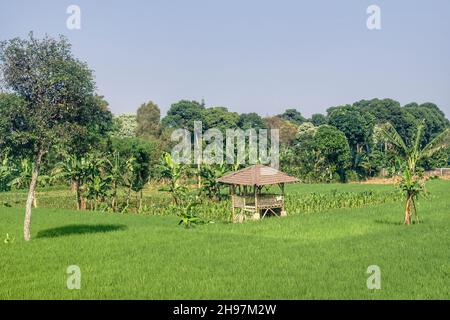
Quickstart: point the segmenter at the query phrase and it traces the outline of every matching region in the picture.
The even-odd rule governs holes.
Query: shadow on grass
[[[68,225],[61,227],[54,228],[43,230],[38,232],[37,238],[52,238],[75,235],[111,232],[116,231],[120,231],[128,229],[125,225],[115,224],[98,224],[94,225],[82,224],[75,224],[73,225]]]

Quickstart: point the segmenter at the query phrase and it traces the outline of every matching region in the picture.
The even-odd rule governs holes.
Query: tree
[[[298,131],[292,146],[280,154],[280,161],[283,171],[296,175],[305,180],[311,178],[314,173],[314,167],[316,160],[316,152],[314,146],[314,136],[318,128],[309,122],[305,122],[298,127]]]
[[[30,238],[31,210],[34,194],[44,155],[55,145],[63,141],[81,126],[89,126],[93,121],[91,117],[92,109],[97,109],[98,105],[90,103],[93,99],[95,87],[92,72],[85,64],[73,57],[70,44],[64,37],[54,39],[47,36],[42,39],[36,39],[31,32],[28,39],[15,38],[11,40],[0,42],[0,56],[2,80],[7,89],[17,94],[25,102],[20,114],[19,137],[26,140],[27,148],[20,148],[21,152],[28,154],[33,159],[34,165],[26,205],[24,227],[24,238],[27,242]],[[17,124],[17,118],[8,118],[7,122]],[[17,144],[18,140],[11,143]],[[13,116],[19,116],[15,114],[9,114]]]
[[[160,111],[159,106],[150,101],[141,105],[137,111],[136,121],[137,119],[136,135],[137,137],[146,138],[152,138],[156,139],[160,134]]]
[[[114,117],[113,120],[113,130],[112,135],[113,137],[122,138],[131,138],[136,137],[137,122],[137,118],[135,114],[129,114],[125,113]]]
[[[179,102],[172,104],[168,111],[166,116],[162,119],[162,123],[163,127],[172,128],[181,128],[193,131],[194,127],[194,121],[204,121],[204,112],[205,108],[204,104],[202,104],[196,101],[181,100]]]
[[[403,139],[409,142],[413,138],[416,126],[416,122],[413,116],[406,111],[405,108],[401,108],[400,103],[391,99],[373,99],[371,100],[362,100],[353,104],[354,107],[360,108],[363,112],[367,112],[373,116],[377,124],[382,124],[389,122],[392,124]]]
[[[306,121],[306,119],[302,116],[300,112],[295,109],[288,109],[282,114],[278,116],[281,118],[287,120],[297,125],[299,125]]]
[[[319,158],[317,164],[322,167],[329,175],[331,180],[334,170],[339,174],[341,181],[345,181],[345,171],[348,167],[350,163],[350,147],[344,133],[332,126],[326,125],[322,125],[316,130],[314,137],[314,147],[318,153]]]
[[[279,140],[281,145],[286,146],[290,146],[294,140],[297,133],[297,126],[291,122],[287,120],[281,118],[277,116],[270,117],[264,118],[265,126],[270,129],[279,129]]]
[[[251,112],[253,113],[244,113],[239,115],[239,119],[237,123],[238,127],[243,130],[252,129],[259,130],[257,129],[262,129],[266,128],[263,120],[257,113]]]
[[[142,208],[143,189],[148,182],[152,175],[152,166],[156,165],[155,155],[157,155],[155,143],[154,142],[137,138],[125,138],[121,139],[112,139],[112,145],[113,151],[119,154],[121,158],[121,162],[125,164],[125,172],[129,171],[129,175],[126,179],[128,185],[129,191],[134,191],[138,197],[138,205],[137,209],[139,212]]]
[[[404,110],[414,118],[417,126],[424,120],[424,128],[423,139],[422,143],[428,143],[436,136],[441,132],[450,126],[449,120],[445,118],[444,114],[435,104],[431,103],[425,103],[420,105],[416,103],[411,103],[404,106]]]
[[[403,174],[400,186],[405,193],[406,197],[405,214],[404,224],[408,225],[411,224],[411,217],[413,211],[417,216],[416,203],[418,196],[423,189],[424,185],[421,174],[417,172],[417,165],[419,161],[425,158],[430,157],[434,154],[450,147],[450,129],[446,129],[427,144],[423,146],[422,142],[424,131],[424,122],[417,127],[414,143],[408,145],[396,130],[392,124],[387,123],[383,126],[382,131],[384,138],[396,148],[403,162]]]
[[[27,123],[24,118],[27,110],[25,101],[18,95],[14,93],[0,93],[0,150],[3,152],[8,152],[11,157],[21,155],[21,150],[31,148],[32,146],[29,140],[27,131],[26,130]]]
[[[300,140],[305,136],[313,136],[317,130],[317,127],[313,124],[309,122],[305,122],[299,126],[298,129],[296,137],[296,139],[300,139]]]
[[[89,117],[89,118],[81,121],[81,123],[72,123],[67,134],[60,137],[61,145],[66,153],[81,157],[93,152],[100,153],[105,153],[108,151],[110,135],[113,129],[112,114],[108,108],[108,102],[104,100],[102,96],[94,95],[95,96],[88,97],[81,107],[85,110],[81,112],[83,117]]]
[[[205,129],[216,128],[220,130],[225,133],[225,129],[235,129],[239,120],[239,115],[234,112],[229,112],[227,108],[223,107],[212,107],[204,110],[203,114]]]
[[[310,121],[313,125],[318,126],[323,125],[327,123],[327,121],[326,117],[322,114],[313,114],[311,117]]]
[[[344,133],[352,150],[357,153],[361,153],[364,146],[368,146],[369,138],[372,133],[374,119],[368,114],[364,114],[359,108],[348,105],[342,106],[327,109],[328,115],[328,124],[334,126]]]

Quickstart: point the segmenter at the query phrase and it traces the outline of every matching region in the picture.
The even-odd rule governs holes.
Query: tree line
[[[352,104],[329,107],[325,114],[313,114],[309,119],[302,116],[300,111],[291,108],[278,115],[262,117],[256,113],[238,113],[230,111],[225,107],[206,107],[204,102],[182,100],[171,105],[165,116],[160,120],[160,108],[152,102],[141,105],[136,114],[125,114],[114,117],[114,136],[148,138],[162,141],[162,145],[171,146],[170,137],[171,130],[179,127],[193,131],[194,121],[201,121],[204,129],[217,128],[223,131],[227,129],[280,129],[280,163],[283,170],[309,182],[320,181],[341,181],[365,179],[379,175],[393,175],[399,167],[396,161],[397,154],[393,147],[381,136],[381,127],[386,123],[391,123],[405,143],[410,144],[415,136],[418,126],[423,122],[424,130],[420,145],[425,145],[440,133],[450,126],[449,121],[441,110],[434,103],[411,103],[401,106],[399,102],[392,99],[376,99],[358,101]],[[437,155],[421,160],[420,167],[426,170],[436,167],[443,167],[449,164],[449,150],[441,150]]]
[[[411,103],[404,106],[392,99],[361,100],[350,105],[330,107],[325,114],[314,114],[307,120],[297,109],[291,108],[279,115],[262,117],[256,113],[238,113],[221,106],[206,106],[205,102],[182,100],[171,105],[162,119],[158,105],[150,101],[141,105],[135,115],[112,116],[105,99],[97,93],[93,72],[86,64],[73,56],[70,43],[64,37],[54,38],[47,36],[38,40],[31,33],[27,39],[16,38],[0,43],[0,76],[2,87],[0,94],[0,191],[28,187],[24,233],[25,240],[30,238],[31,209],[36,199],[35,192],[37,185],[68,183],[75,192],[79,209],[107,207],[115,211],[127,210],[133,193],[138,197],[137,211],[141,206],[143,189],[151,179],[173,178],[181,168],[171,167],[166,152],[171,150],[170,134],[176,128],[193,129],[194,121],[202,121],[204,131],[210,128],[227,129],[280,129],[280,159],[281,169],[308,182],[320,181],[324,182],[363,179],[383,173],[393,174],[401,168],[395,146],[382,135],[384,123],[390,123],[406,144],[413,142],[418,127],[423,122],[423,131],[418,145],[425,146],[450,125],[442,111],[433,103]],[[220,188],[215,181],[217,176],[239,167],[218,165],[197,167],[187,171],[186,177],[197,176],[199,187],[205,187],[211,197],[220,196]],[[428,157],[419,158],[416,171],[449,164],[449,149],[445,148]],[[125,203],[119,203],[117,194],[120,188],[128,191]],[[180,190],[178,182],[171,187]]]

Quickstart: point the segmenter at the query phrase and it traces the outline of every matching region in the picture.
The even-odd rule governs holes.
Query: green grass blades
[[[450,181],[433,180],[426,184],[430,197],[419,199],[418,208],[422,223],[409,226],[403,226],[404,200],[369,203],[361,206],[326,209],[313,214],[293,214],[283,218],[276,217],[241,224],[207,223],[188,229],[177,226],[179,218],[174,214],[163,216],[125,214],[38,208],[33,212],[32,239],[29,243],[22,240],[23,208],[0,207],[0,234],[3,240],[7,233],[14,243],[0,243],[0,299],[98,299],[102,298],[121,299],[308,299],[312,298],[341,299],[448,299],[450,290],[450,203],[448,199]],[[291,197],[295,192],[299,197],[321,193],[331,194],[338,188],[335,194],[368,192],[367,196],[357,196],[352,200],[345,196],[345,201],[361,201],[373,193],[392,192],[394,186],[350,185],[307,185],[289,186],[287,192]],[[367,289],[368,268],[372,265],[379,266],[381,274],[381,290]],[[81,289],[68,290],[67,282],[71,275],[69,266],[79,266]],[[211,207],[210,215],[214,215],[215,207]]]

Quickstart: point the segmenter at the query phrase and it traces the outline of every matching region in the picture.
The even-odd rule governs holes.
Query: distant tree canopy
[[[449,126],[449,122],[441,110],[435,104],[427,103],[420,105],[412,103],[402,107],[399,102],[391,99],[360,100],[352,104],[331,107],[327,109],[327,115],[316,113],[307,121],[297,109],[288,109],[280,115],[262,118],[256,113],[246,113],[240,114],[230,111],[224,107],[206,107],[204,102],[182,100],[172,105],[162,123],[167,141],[171,131],[175,128],[182,128],[193,130],[193,121],[202,121],[204,130],[211,128],[217,128],[221,130],[240,128],[245,130],[250,128],[257,129],[278,129],[280,134],[281,164],[284,170],[300,176],[308,176],[308,179],[319,179],[327,182],[331,176],[325,177],[317,167],[320,159],[326,163],[327,176],[331,171],[338,175],[340,180],[346,180],[345,172],[350,171],[352,177],[361,177],[372,176],[380,172],[384,168],[394,165],[395,155],[386,146],[383,142],[376,138],[375,128],[387,122],[391,122],[404,140],[409,141],[413,136],[418,123],[424,119],[426,123],[423,143],[427,142],[445,128]],[[319,143],[314,139],[320,139],[321,134],[314,138],[319,130],[331,134],[334,140],[342,142],[345,150],[349,146],[350,153],[343,152],[341,156],[334,158],[326,157],[319,158],[323,151],[319,152]],[[427,159],[422,161],[424,168],[429,168],[447,163],[450,156],[450,151],[442,151],[434,155],[435,159]],[[345,136],[345,143],[341,136],[339,132]],[[346,162],[340,160],[346,157]],[[331,173],[332,179],[336,178]]]
[[[182,100],[178,102],[171,105],[168,111],[166,116],[162,120],[162,126],[169,128],[180,128],[187,129],[193,132],[194,128],[194,121],[200,121],[204,122],[204,114],[205,106],[197,101]]]
[[[288,109],[282,114],[278,116],[281,118],[287,120],[297,125],[299,125],[307,120],[301,115],[301,114],[298,110],[294,109]]]
[[[321,114],[313,114],[311,117],[310,122],[316,126],[319,126],[327,123],[327,120],[325,115]]]
[[[113,129],[113,118],[112,114],[109,110],[109,106],[108,102],[104,100],[102,96],[95,95],[87,99],[84,107],[88,110],[84,114],[85,117],[89,116],[91,119],[85,121],[85,124],[75,124],[73,125],[69,135],[65,136],[63,149],[72,154],[81,155],[92,151],[106,148],[108,141],[109,135]]]
[[[388,122],[392,123],[392,124],[401,136],[408,142],[414,134],[415,126],[414,117],[409,114],[404,108],[401,108],[400,103],[391,99],[384,99],[382,100],[376,99],[370,100],[362,100],[353,104],[353,106],[360,108],[362,111],[367,112],[373,116],[377,124],[382,124]]]
[[[368,145],[370,136],[371,136],[373,127],[375,120],[371,114],[363,111],[356,107],[347,105],[345,106],[335,107],[327,109],[328,117],[328,124],[335,127],[344,133],[352,150],[355,152],[361,152],[363,147]]]
[[[182,101],[172,104],[166,115],[162,120],[163,127],[168,128],[181,128],[193,131],[195,121],[201,121],[203,126],[203,130],[206,130],[210,128],[216,128],[224,132],[227,129],[234,129],[239,126],[240,118],[239,114],[235,112],[231,112],[225,107],[218,106],[206,108],[204,104],[194,101],[180,100]]]
[[[320,165],[331,175],[335,171],[340,175],[341,180],[345,180],[345,170],[350,166],[350,147],[344,133],[332,126],[326,125],[321,125],[317,130],[314,136],[314,147],[320,156],[317,162]]]
[[[136,136],[144,138],[151,138],[156,139],[160,134],[160,118],[161,116],[159,107],[151,101],[143,104],[138,108],[136,119],[137,123],[136,130]]]
[[[112,138],[112,150],[118,153],[123,161],[131,158],[135,160],[132,163],[133,170],[132,171],[132,178],[131,180],[132,184],[131,188],[135,191],[140,191],[147,182],[149,178],[153,175],[155,171],[154,169],[160,156],[160,152],[157,152],[156,147],[157,147],[155,142],[137,138]]]
[[[135,114],[129,114],[125,113],[114,117],[113,120],[113,131],[112,135],[115,137],[131,138],[136,136],[137,122],[137,118]]]
[[[284,146],[290,146],[294,140],[298,130],[297,126],[293,123],[277,116],[270,117],[264,118],[265,126],[269,129],[279,129],[279,136],[280,144]]]
[[[421,120],[425,120],[424,132],[422,144],[426,145],[430,141],[446,128],[450,126],[449,120],[445,116],[443,112],[433,103],[425,103],[420,105],[416,103],[411,103],[404,106],[405,111],[412,116],[415,120],[416,125],[420,124]]]
[[[239,115],[235,112],[229,112],[227,108],[223,107],[210,107],[212,108],[207,108],[203,111],[204,115],[203,117],[205,129],[213,128],[217,128],[223,132],[227,129],[234,129],[238,127]]]
[[[239,115],[238,126],[240,128],[244,130],[246,130],[252,128],[257,130],[258,129],[263,129],[265,128],[265,124],[262,118],[258,114],[253,112],[254,113],[243,113]]]

